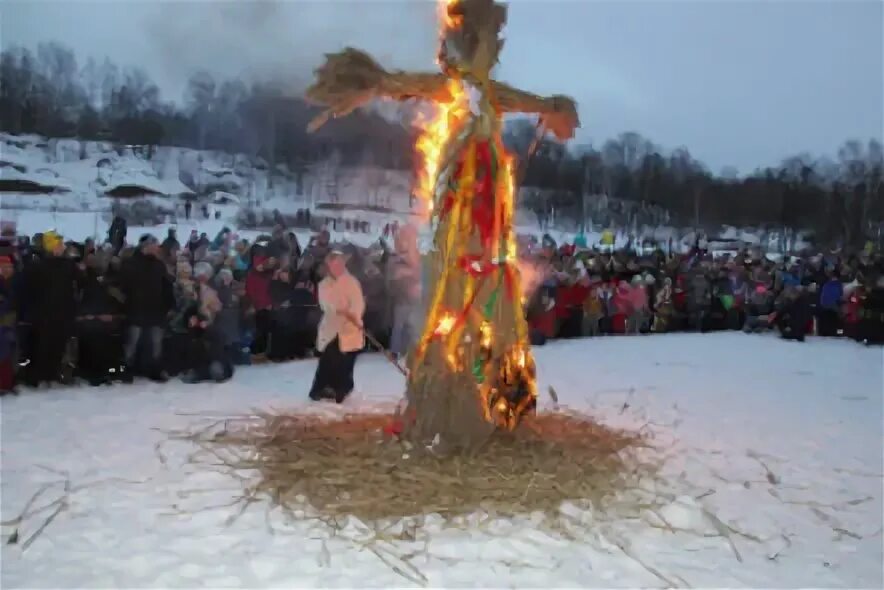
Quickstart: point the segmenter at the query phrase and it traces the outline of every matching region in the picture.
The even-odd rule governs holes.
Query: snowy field
[[[586,541],[564,542],[533,529],[530,519],[509,524],[504,535],[429,526],[426,552],[412,561],[433,587],[659,587],[667,584],[696,587],[882,587],[882,350],[840,341],[814,339],[802,345],[764,336],[714,334],[602,339],[553,343],[537,350],[541,392],[554,385],[562,404],[586,411],[609,423],[636,426],[649,423],[661,440],[669,440],[667,474],[684,492],[666,511],[674,532],[639,521],[615,523],[615,531],[632,555],[587,534]],[[271,408],[328,413],[391,408],[403,390],[403,378],[378,355],[365,355],[357,361],[357,392],[341,409],[332,405],[309,406],[305,399],[315,362],[244,368],[226,385],[142,384],[101,389],[73,388],[28,393],[2,400],[2,520],[14,519],[40,487],[52,483],[34,504],[37,508],[67,494],[65,508],[28,544],[53,510],[25,519],[18,527],[18,544],[5,544],[14,527],[3,526],[2,587],[101,587],[400,587],[413,585],[372,553],[345,539],[328,539],[322,529],[308,523],[291,523],[265,505],[254,505],[228,526],[234,507],[192,513],[199,507],[224,504],[240,492],[237,482],[222,474],[198,469],[185,461],[192,447],[185,443],[158,444],[167,438],[156,429],[186,428],[199,419],[191,414],[236,414]],[[711,513],[745,536],[716,537]]]

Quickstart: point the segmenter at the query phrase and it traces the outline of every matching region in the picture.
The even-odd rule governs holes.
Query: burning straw
[[[350,415],[334,420],[313,415],[262,414],[224,420],[209,428],[194,432],[177,433],[176,437],[200,444],[215,467],[221,466],[243,481],[248,491],[242,502],[250,503],[263,496],[293,518],[353,516],[365,523],[389,526],[411,517],[438,513],[446,522],[479,512],[495,519],[541,512],[545,517],[562,518],[562,503],[569,502],[592,510],[593,519],[623,508],[624,493],[639,489],[642,478],[655,476],[656,467],[640,459],[640,451],[650,446],[644,435],[609,428],[584,416],[562,413],[545,413],[529,419],[515,433],[498,433],[481,449],[467,455],[440,456],[385,437],[383,431],[390,418],[386,415],[368,414]],[[631,515],[636,515],[647,505],[631,507]]]

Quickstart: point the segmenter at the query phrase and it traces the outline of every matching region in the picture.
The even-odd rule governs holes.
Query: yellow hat
[[[42,239],[43,250],[47,252],[51,252],[55,250],[58,246],[62,244],[62,238],[59,234],[54,231],[50,231],[43,234]]]

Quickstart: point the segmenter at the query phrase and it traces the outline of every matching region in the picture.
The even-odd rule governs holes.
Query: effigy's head
[[[500,35],[506,20],[506,6],[491,0],[442,0],[444,9],[441,40],[438,56],[438,64],[447,75],[467,76],[486,81],[496,63],[504,42]]]

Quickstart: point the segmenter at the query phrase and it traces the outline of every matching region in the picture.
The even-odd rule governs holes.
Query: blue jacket
[[[820,307],[826,309],[837,309],[839,306],[843,297],[843,286],[840,280],[832,279],[827,282],[823,285],[820,295]]]

